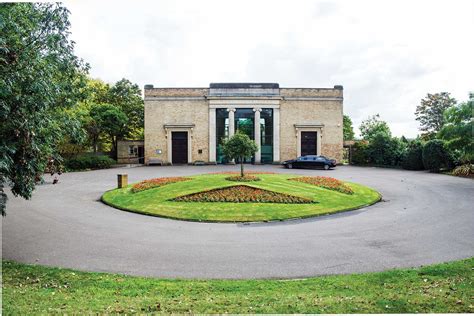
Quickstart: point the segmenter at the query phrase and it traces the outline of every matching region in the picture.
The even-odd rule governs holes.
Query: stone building
[[[122,164],[144,164],[144,140],[117,140],[117,163]]]
[[[343,86],[337,86],[333,88],[280,88],[278,83],[211,83],[209,88],[155,88],[151,85],[146,85],[144,91],[145,113],[145,163],[158,162],[168,164],[194,163],[198,161],[209,163],[225,163],[220,144],[223,139],[232,135],[239,130],[249,135],[258,145],[259,150],[248,162],[257,163],[275,163],[309,154],[323,155],[341,161],[343,145]]]

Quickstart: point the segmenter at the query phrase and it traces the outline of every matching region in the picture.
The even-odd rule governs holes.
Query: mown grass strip
[[[474,258],[413,269],[402,269],[376,273],[330,276],[296,280],[172,280],[135,277],[113,274],[83,272],[3,261],[3,315],[23,315],[56,313],[65,314],[102,313],[146,313],[150,312],[169,313],[455,313],[474,313],[472,299],[474,292]]]

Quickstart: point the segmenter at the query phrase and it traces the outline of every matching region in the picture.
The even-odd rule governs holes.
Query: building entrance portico
[[[278,84],[211,84],[208,97],[209,103],[209,161],[220,163],[226,162],[222,155],[221,144],[223,137],[232,137],[236,131],[240,131],[246,134],[257,144],[258,150],[252,158],[246,162],[261,163],[270,163],[279,162],[280,153],[279,142],[280,137],[279,132],[279,128],[280,124],[279,119],[280,98]]]

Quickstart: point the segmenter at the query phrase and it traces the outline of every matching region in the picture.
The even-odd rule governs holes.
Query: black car
[[[301,156],[296,159],[284,161],[282,164],[288,169],[297,168],[311,169],[312,168],[323,168],[327,170],[336,166],[336,159],[329,159],[324,156],[307,155],[305,156]]]

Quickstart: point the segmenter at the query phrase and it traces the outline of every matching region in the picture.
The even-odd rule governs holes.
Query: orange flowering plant
[[[317,203],[310,199],[272,191],[252,187],[245,185],[236,185],[234,186],[214,189],[181,196],[172,199],[172,201],[183,202],[227,202],[240,203],[244,202],[261,203],[277,203],[298,204]]]
[[[302,182],[306,183],[325,188],[326,189],[332,190],[347,194],[354,194],[353,190],[342,181],[334,178],[321,176],[316,176],[312,177],[300,177],[288,179],[290,180]]]
[[[140,182],[133,185],[131,191],[134,193],[140,192],[145,190],[163,186],[168,184],[185,181],[191,180],[191,178],[181,177],[163,177],[161,178],[157,178],[145,180]]]
[[[275,172],[265,171],[246,171],[245,174],[253,174],[251,175],[260,174],[276,174]],[[237,175],[237,174],[240,175],[240,172],[230,171],[220,171],[222,172],[217,172],[207,173],[210,174],[214,174]]]

